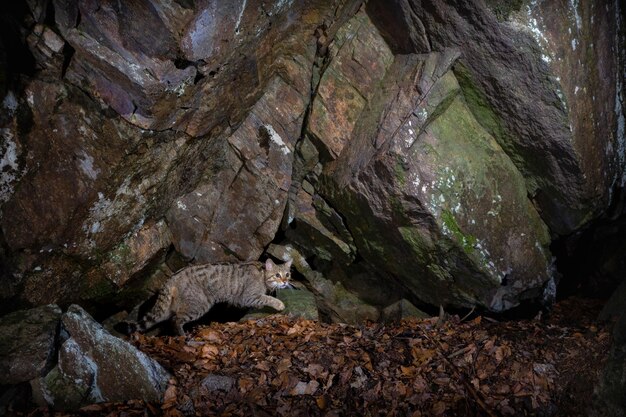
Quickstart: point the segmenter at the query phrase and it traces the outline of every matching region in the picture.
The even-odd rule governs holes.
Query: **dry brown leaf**
[[[165,391],[163,400],[162,409],[164,409],[172,407],[176,405],[177,389],[176,385],[175,385],[171,383],[170,384]]]
[[[201,347],[200,352],[200,356],[204,358],[212,358],[218,355],[219,354],[219,350],[217,346],[212,344],[206,344]]]
[[[458,415],[460,403],[471,409],[462,409],[474,415],[479,403],[471,399],[470,386],[488,410],[498,415],[540,414],[554,404],[555,398],[563,398],[563,377],[578,373],[605,356],[611,335],[601,327],[596,331],[550,325],[543,322],[520,321],[496,322],[488,319],[462,323],[454,316],[438,327],[433,326],[434,321],[404,321],[397,326],[372,324],[358,326],[326,324],[274,316],[272,318],[243,323],[215,324],[198,330],[193,340],[133,336],[134,343],[167,367],[176,377],[176,391],[168,393],[170,415],[188,411],[191,403],[197,415],[294,415],[294,410],[303,410],[302,414],[342,415],[375,413],[409,415],[418,410],[425,415],[435,415],[434,411]],[[236,375],[237,387],[246,388],[245,392],[214,391],[209,398],[192,394],[209,371],[221,375]],[[123,405],[109,405],[100,414],[131,415],[156,414],[145,403],[129,402]]]
[[[416,368],[412,366],[407,367],[401,365],[400,368],[402,377],[411,378],[412,378],[415,376],[416,372]]]
[[[290,358],[283,358],[278,364],[277,369],[277,373],[279,374],[283,373],[291,368],[292,364],[292,363]]]
[[[316,398],[316,403],[319,409],[323,411],[324,409],[325,411],[327,407],[329,402],[329,399],[327,395],[321,395]]]
[[[270,365],[267,361],[263,361],[258,363],[254,365],[254,368],[259,370],[264,371],[266,372],[270,370]]]
[[[250,390],[254,385],[255,387],[255,382],[252,378],[248,377],[243,377],[239,378],[238,383],[239,391],[243,393],[250,391]]]
[[[444,401],[439,401],[432,405],[431,412],[434,415],[443,415],[447,409],[447,405]]]
[[[218,344],[222,343],[222,335],[217,331],[213,329],[209,328],[205,328],[201,329],[196,333],[196,337],[208,342],[216,344]]]
[[[328,373],[324,368],[322,365],[313,363],[312,364],[308,364],[307,367],[303,368],[303,371],[307,373],[314,378],[320,378],[325,379],[328,374]]]
[[[291,395],[313,395],[317,390],[320,384],[316,380],[312,380],[307,383],[303,381],[299,381],[293,389],[288,393]]]

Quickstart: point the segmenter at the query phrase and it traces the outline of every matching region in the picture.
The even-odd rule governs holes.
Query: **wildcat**
[[[172,320],[179,335],[185,335],[183,325],[204,315],[217,303],[224,302],[240,307],[257,307],[269,306],[278,311],[284,310],[285,306],[281,300],[265,294],[277,289],[291,287],[290,277],[291,260],[278,266],[269,258],[264,264],[260,262],[250,262],[235,264],[209,264],[186,267],[168,279],[160,291],[154,307],[138,323],[129,323],[129,332],[144,331],[163,321]]]

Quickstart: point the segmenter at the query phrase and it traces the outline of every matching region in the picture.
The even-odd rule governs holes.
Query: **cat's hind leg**
[[[177,335],[182,336],[186,336],[183,326],[188,321],[184,318],[180,317],[178,315],[174,316],[173,321],[175,329]]]
[[[160,292],[154,305],[150,311],[142,318],[135,323],[130,324],[129,332],[131,333],[137,331],[144,332],[157,324],[169,319],[172,314],[170,308],[172,298],[175,294],[174,290],[170,288],[166,288]]]
[[[186,324],[192,321],[196,320],[200,318],[209,311],[212,305],[201,308],[194,308],[189,306],[176,312],[172,319],[175,329],[176,333],[181,336],[185,336],[185,333],[183,327]]]

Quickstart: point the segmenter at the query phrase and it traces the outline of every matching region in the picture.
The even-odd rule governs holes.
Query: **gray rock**
[[[196,257],[197,262],[256,258],[273,237],[281,220],[292,171],[292,157],[310,97],[312,69],[317,41],[310,35],[323,22],[332,26],[350,10],[321,0],[306,2],[176,2],[166,5],[155,2],[126,3],[56,0],[52,2],[30,1],[39,24],[35,25],[29,12],[15,27],[29,27],[31,32],[23,34],[37,62],[37,75],[20,86],[21,96],[9,95],[3,103],[0,149],[2,169],[0,188],[2,234],[14,263],[0,286],[0,312],[8,308],[4,300],[14,297],[34,305],[61,302],[68,304],[80,300],[112,302],[129,281],[143,280],[170,240],[187,259]],[[163,221],[168,212],[167,221],[173,236],[159,226],[148,231],[143,228]],[[133,240],[136,232],[154,241]],[[180,203],[187,205],[188,213],[178,212]],[[270,139],[280,137],[287,149]],[[9,277],[22,276],[19,286]]]
[[[312,104],[311,116],[306,129],[318,145],[318,150],[328,158],[335,159],[342,151],[350,139],[357,119],[367,102],[377,91],[380,81],[393,61],[393,54],[367,15],[362,10],[339,29],[329,51],[332,59],[328,68],[324,71],[318,88],[317,97]]]
[[[402,299],[392,304],[383,309],[381,313],[381,319],[385,322],[393,322],[408,318],[416,318],[421,319],[430,317],[428,314],[420,310],[416,307],[409,301],[405,299]]]
[[[139,398],[149,401],[159,401],[165,391],[170,375],[156,362],[127,342],[111,335],[99,324],[92,319],[81,307],[72,304],[62,318],[62,327],[67,337],[60,347],[57,366],[46,375],[32,383],[35,399],[59,409],[74,409],[87,404],[108,401],[113,402]]]
[[[27,310],[15,311],[0,318],[0,385],[10,385],[28,381],[41,376],[53,366],[56,349],[57,333],[62,312],[57,305],[47,305]]]
[[[107,278],[113,282],[117,287],[123,287],[129,279],[149,265],[162,254],[171,244],[171,234],[164,220],[156,222],[149,222],[133,233],[129,236],[119,245],[109,253],[109,259],[99,266],[105,271]]]
[[[55,0],[55,19],[62,36],[76,50],[67,70],[66,78],[93,91],[130,123],[145,129],[163,130],[173,127],[194,136],[205,136],[217,125],[224,125],[241,118],[258,97],[269,77],[278,69],[285,75],[296,74],[291,66],[308,54],[306,50],[314,46],[314,40],[310,35],[318,22],[304,23],[302,16],[312,12],[321,14],[319,22],[330,16],[334,8],[319,1],[293,4],[277,2],[265,5],[255,2],[221,0],[214,3],[175,3],[165,5],[153,2],[100,6],[98,2],[75,3],[62,0]],[[299,81],[303,92],[309,88],[308,79]],[[266,13],[258,13],[258,7],[263,7]],[[286,48],[273,48],[279,44]],[[88,15],[91,19],[79,19]],[[304,59],[311,62],[313,56]]]
[[[508,156],[470,110],[452,67],[461,55],[454,47],[435,53],[398,56],[384,75],[380,89],[353,121],[352,134],[335,161],[325,167],[318,191],[343,217],[360,255],[370,267],[401,282],[415,296],[428,303],[467,306],[479,304],[496,311],[502,311],[518,304],[522,298],[538,297],[552,277],[549,231],[528,199],[524,178]],[[321,81],[335,84],[339,78]],[[344,105],[353,106],[347,99]]]
[[[285,310],[281,311],[280,314],[311,320],[319,320],[319,314],[315,297],[306,287],[299,283],[295,283],[296,288],[285,289],[277,290],[274,296],[285,303]],[[268,307],[251,311],[241,319],[243,321],[253,319],[261,318],[274,313],[275,315],[276,311]]]
[[[51,77],[61,77],[64,58],[62,51],[65,45],[65,41],[51,29],[41,24],[37,24],[27,38],[27,42],[35,58],[42,68],[44,74]]]
[[[227,376],[220,375],[210,374],[202,380],[200,384],[202,388],[210,392],[216,391],[220,391],[227,392],[235,385],[235,379],[231,377]]]
[[[295,268],[303,275],[308,282],[308,288],[310,288],[318,301],[320,309],[335,322],[346,323],[360,323],[364,321],[378,321],[380,313],[377,308],[365,302],[352,292],[347,290],[341,282],[333,282],[325,277],[319,272],[312,269],[302,255],[293,247],[289,245],[285,246],[271,244],[267,252],[284,261],[291,259]]]
[[[186,257],[200,263],[258,259],[264,248],[273,238],[281,222],[290,186],[295,142],[299,136],[302,118],[292,116],[303,113],[306,99],[294,88],[279,78],[275,78],[267,87],[267,93],[259,99],[242,125],[227,138],[229,147],[224,156],[226,169],[198,187],[174,201],[166,216],[173,236],[173,242],[178,251]]]
[[[297,194],[294,200],[295,216],[292,220],[292,225],[286,231],[286,237],[299,246],[305,248],[311,253],[321,259],[330,261],[335,260],[347,265],[354,261],[356,249],[352,238],[344,225],[340,215],[334,210],[318,195],[311,195],[302,188]]]
[[[330,318],[335,322],[353,324],[357,324],[366,321],[379,321],[380,314],[377,308],[365,302],[352,292],[346,289],[341,282],[334,282],[325,278],[320,272],[314,272],[307,277],[311,287],[322,300],[325,307],[331,311]]]

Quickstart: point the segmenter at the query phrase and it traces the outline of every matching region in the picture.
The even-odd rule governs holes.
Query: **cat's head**
[[[291,277],[290,269],[292,264],[291,260],[283,264],[278,265],[274,263],[271,259],[268,259],[265,264],[265,278],[267,287],[271,290],[286,288],[291,288],[292,284],[290,283]]]

